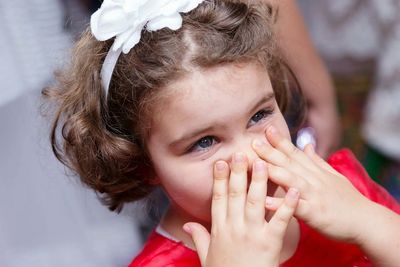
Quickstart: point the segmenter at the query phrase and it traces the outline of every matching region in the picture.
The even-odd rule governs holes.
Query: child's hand
[[[335,170],[315,153],[311,145],[309,145],[305,148],[304,152],[297,148],[287,139],[282,136],[274,128],[268,128],[266,135],[270,144],[257,140],[254,141],[253,146],[258,155],[268,163],[269,178],[274,182],[284,188],[294,187],[299,189],[301,196],[295,215],[320,232],[333,238],[352,242],[356,242],[362,228],[362,223],[359,218],[364,218],[360,215],[368,210],[370,203],[367,199],[358,192],[346,178]],[[268,197],[266,203],[268,209],[276,209],[282,201],[282,199]]]
[[[216,162],[214,169],[214,180],[212,200],[212,219],[211,236],[203,226],[197,223],[188,223],[184,225],[184,230],[191,235],[196,247],[202,266],[212,267],[229,266],[278,266],[284,236],[299,199],[298,190],[290,189],[283,202],[269,222],[265,221],[265,202],[267,190],[267,167],[265,162],[259,159],[253,164],[252,177],[250,185],[247,191],[247,175],[248,165],[246,157],[240,153],[235,155],[232,161],[231,172],[227,163],[223,161]]]

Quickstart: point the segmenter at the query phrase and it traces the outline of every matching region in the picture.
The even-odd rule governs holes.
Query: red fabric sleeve
[[[165,237],[153,231],[145,245],[141,253],[132,261],[128,267],[201,267],[200,262],[198,256],[196,252],[186,247],[180,242],[176,242]]]
[[[390,209],[399,214],[400,214],[400,204],[382,187],[373,181],[368,175],[366,171],[361,164],[356,158],[352,152],[348,149],[341,149],[335,153],[328,159],[328,163],[336,170],[349,179],[350,182],[365,196],[369,199]]]
[[[339,242],[326,238],[300,221],[301,232],[301,236],[297,250],[291,259],[281,265],[283,267],[299,267],[322,266],[331,267],[341,266],[345,267],[354,266],[372,266],[360,250],[354,245]],[[186,247],[180,242],[176,242],[158,234],[159,233],[153,232],[142,251],[128,267],[159,267],[163,266],[172,267],[200,267],[200,263],[196,252]],[[364,195],[371,200],[384,206],[400,214],[400,205],[387,191],[370,179],[364,168],[357,160],[350,150],[343,149],[336,152],[328,159],[328,163],[335,169],[343,175]]]

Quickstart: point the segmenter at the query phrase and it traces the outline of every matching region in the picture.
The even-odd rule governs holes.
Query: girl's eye
[[[254,114],[251,118],[249,124],[250,126],[255,124],[265,119],[267,119],[265,118],[273,113],[273,110],[271,109],[263,109]]]
[[[189,152],[192,152],[203,151],[207,150],[216,143],[216,139],[214,137],[210,136],[206,136],[198,140],[189,150]]]

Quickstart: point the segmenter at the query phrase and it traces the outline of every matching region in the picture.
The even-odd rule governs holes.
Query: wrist
[[[387,208],[380,205],[367,199],[366,200],[364,206],[359,209],[359,217],[358,224],[355,228],[354,239],[354,243],[363,248],[367,248],[372,245],[372,246],[376,246],[376,244],[379,244],[379,241],[382,237],[382,229],[385,229],[388,225],[392,212],[387,209]]]
[[[365,211],[365,216],[360,221],[363,226],[358,232],[358,236],[355,242],[374,265],[375,266],[398,266],[399,258],[398,250],[400,247],[400,216],[394,212],[385,207],[371,201],[369,209]]]
[[[380,210],[380,206],[366,198],[363,196],[356,208],[352,210],[357,213],[354,214],[355,222],[352,227],[352,231],[350,235],[350,242],[362,247],[366,244],[372,242],[369,240],[373,240],[374,231],[373,231],[378,223],[377,218],[379,215]]]

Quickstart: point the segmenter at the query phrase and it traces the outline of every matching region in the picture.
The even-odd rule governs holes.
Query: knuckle
[[[292,178],[286,170],[282,168],[274,168],[274,171],[269,174],[274,177],[283,181],[290,182]]]
[[[289,216],[291,212],[290,213],[290,209],[286,204],[282,204],[285,206],[281,207],[284,209],[284,212],[277,217],[277,224],[281,226],[285,226],[288,222],[288,218],[291,216]]]
[[[309,217],[313,215],[313,209],[309,206],[311,205],[302,205],[304,206],[299,206],[297,210],[297,213],[302,217]]]
[[[256,171],[256,173],[254,170],[251,176],[251,182],[253,183],[262,184],[260,183],[265,182],[265,180],[267,173],[267,168],[265,164],[265,168],[261,170]]]
[[[276,220],[273,226],[272,226],[275,232],[282,232],[287,226],[289,221],[286,217],[282,216],[279,216]]]
[[[278,155],[280,159],[281,164],[286,167],[290,166],[293,162],[293,160],[290,156],[286,156],[288,155],[282,153],[281,155]]]
[[[247,201],[247,205],[250,207],[254,207],[258,206],[261,201],[262,203],[262,199],[260,197],[252,196],[248,196]]]
[[[213,239],[218,237],[219,232],[218,228],[213,226],[210,232],[211,239],[212,237]]]
[[[250,184],[258,188],[263,187],[267,180],[267,174],[266,172],[262,173],[255,174],[254,171],[251,178]]]
[[[227,175],[219,174],[218,175],[214,175],[214,179],[217,180],[227,180],[228,178],[228,176]]]
[[[285,162],[287,166],[289,166],[293,164],[296,164],[296,161],[294,157],[293,153],[289,154],[291,155],[285,156]]]
[[[236,165],[232,166],[232,174],[235,175],[246,175],[247,173],[247,165],[243,164],[239,165]]]
[[[221,192],[215,191],[214,191],[212,196],[212,200],[216,200],[217,201],[225,198],[226,196],[227,195]]]
[[[276,141],[276,143],[277,147],[282,148],[285,144],[285,139],[281,137],[279,137]]]
[[[303,190],[303,191],[307,189],[308,187],[309,186],[307,181],[304,181],[306,180],[300,177],[296,177],[297,182],[298,186],[298,188],[304,189]]]
[[[242,197],[244,195],[244,191],[243,191],[236,189],[231,189],[228,194],[230,198],[235,198]]]
[[[270,149],[269,147],[265,146],[263,146],[258,152],[258,153],[260,157],[260,158],[264,159],[268,158],[269,153]]]
[[[291,153],[295,155],[299,153],[300,151],[297,147],[290,143],[289,145],[288,143],[289,148]]]

